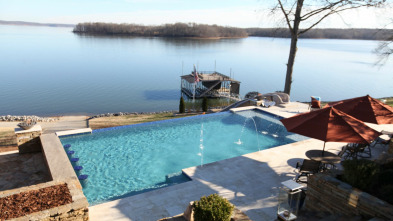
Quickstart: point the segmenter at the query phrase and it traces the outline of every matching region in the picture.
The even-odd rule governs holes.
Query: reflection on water
[[[150,100],[179,100],[180,96],[180,91],[177,89],[173,89],[171,90],[148,90],[144,91],[145,99]]]
[[[238,39],[179,39],[148,37],[144,38],[134,37],[84,36],[73,34],[71,28],[61,28],[10,26],[2,25],[0,29],[0,40],[2,44],[1,62],[0,99],[1,104],[0,115],[13,114],[28,114],[47,115],[77,113],[136,112],[143,111],[178,110],[180,91],[180,76],[191,72],[194,64],[202,71],[217,71],[231,76],[241,82],[240,93],[244,95],[251,90],[263,93],[283,90],[290,39],[279,39],[254,37]],[[393,61],[380,69],[372,65],[377,58],[372,52],[377,45],[376,41],[342,40],[325,40],[301,39],[299,43],[299,48],[294,69],[291,99],[295,101],[308,101],[311,95],[321,96],[323,101],[342,99],[369,94],[374,97],[391,96],[393,77],[390,73],[393,68]]]

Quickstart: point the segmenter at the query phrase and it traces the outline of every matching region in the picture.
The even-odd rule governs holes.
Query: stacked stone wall
[[[393,220],[393,205],[379,199],[365,192],[363,192],[331,176],[324,174],[316,174],[309,177],[308,181],[306,203],[306,208],[313,211],[319,211],[328,212],[334,214],[340,214],[348,216],[355,216],[360,215],[367,218],[376,217],[388,220]]]
[[[39,152],[41,151],[41,143],[39,137],[42,133],[42,130],[38,130],[40,131],[32,131],[16,133],[16,139],[19,151],[19,153]]]

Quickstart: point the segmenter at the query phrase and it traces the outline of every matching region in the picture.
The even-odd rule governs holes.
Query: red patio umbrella
[[[332,107],[328,107],[319,110],[296,115],[292,117],[280,120],[284,125],[288,131],[324,141],[323,151],[324,151],[326,142],[336,142],[359,143],[370,143],[375,139],[381,135],[381,133],[369,127],[359,120]]]
[[[340,101],[328,103],[325,107],[333,106],[335,108],[360,120],[366,122],[378,124],[393,124],[393,108],[390,106],[383,103],[377,99],[375,99],[367,95],[368,96],[359,97]]]

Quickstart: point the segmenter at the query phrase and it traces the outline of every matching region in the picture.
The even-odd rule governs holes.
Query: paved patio
[[[51,179],[48,169],[46,168],[45,161],[43,157],[42,153],[26,153],[21,155],[16,151],[11,151],[4,153],[0,153],[0,191],[13,189],[26,186],[33,185],[50,181]]]
[[[90,207],[90,220],[119,220],[148,221],[176,215],[183,213],[190,201],[198,200],[202,196],[217,193],[231,201],[238,208],[244,212],[253,220],[276,220],[276,214],[278,189],[282,182],[294,178],[296,174],[294,170],[297,162],[307,158],[305,152],[312,149],[322,149],[324,142],[312,139],[264,150],[229,159],[201,166],[184,169],[183,172],[192,178],[192,181],[109,202]],[[263,109],[269,112],[285,117],[291,116],[298,113],[308,111],[308,105],[294,102],[287,105],[286,108],[274,107]],[[335,143],[331,142],[326,144],[326,150],[335,153],[339,152],[344,143]],[[393,130],[393,125],[383,125],[383,129]],[[373,151],[380,152],[386,149],[377,146]],[[379,129],[377,124],[372,127]]]

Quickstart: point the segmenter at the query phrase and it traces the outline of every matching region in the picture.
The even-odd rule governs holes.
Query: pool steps
[[[81,129],[78,129],[63,131],[56,132],[56,135],[59,137],[73,135],[79,134],[83,134],[92,133],[92,129],[90,128],[85,128]]]
[[[63,146],[70,160],[72,166],[79,180],[81,185],[83,188],[86,187],[88,180],[88,175],[84,174],[82,174],[83,167],[79,165],[79,158],[73,157],[75,151],[71,150],[69,150],[71,146],[71,144],[67,144]]]

